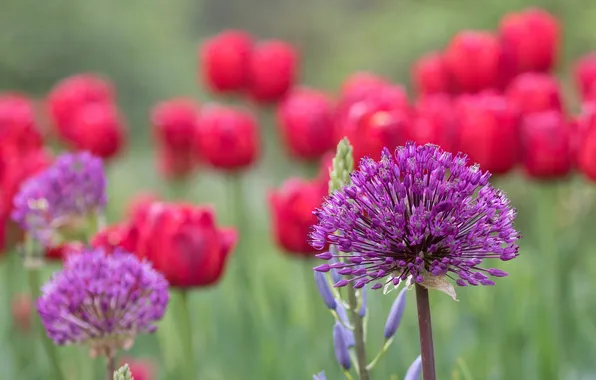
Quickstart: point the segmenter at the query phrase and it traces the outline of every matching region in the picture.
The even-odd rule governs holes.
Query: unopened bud
[[[318,271],[314,271],[315,282],[318,290],[324,302],[328,308],[332,310],[336,309],[337,303],[335,299],[332,291],[330,287],[325,274]]]
[[[351,367],[351,361],[348,346],[346,342],[345,334],[345,328],[338,322],[336,322],[333,329],[333,337],[335,356],[337,361],[345,370],[349,370]]]
[[[121,368],[114,372],[114,375],[113,379],[116,380],[134,380],[132,376],[132,374],[127,364],[124,364]]]
[[[385,325],[384,334],[385,339],[389,339],[393,337],[401,321],[405,307],[406,301],[406,294],[407,288],[403,288],[396,298],[392,306],[388,315],[387,320]]]
[[[421,364],[422,366],[421,356],[418,356],[415,361],[411,364],[406,373],[404,380],[418,380],[420,376],[421,372]]]
[[[313,376],[313,380],[326,380],[326,377],[324,371],[322,371],[318,373],[314,375]]]

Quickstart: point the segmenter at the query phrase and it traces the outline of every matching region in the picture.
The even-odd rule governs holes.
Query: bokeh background
[[[155,154],[151,140],[149,110],[157,101],[180,95],[195,96],[202,104],[211,100],[197,78],[197,48],[201,40],[226,28],[242,28],[261,38],[282,38],[298,47],[301,57],[301,83],[336,92],[345,76],[357,70],[370,70],[410,88],[410,65],[425,52],[442,48],[454,33],[463,29],[495,29],[504,13],[538,5],[558,16],[565,30],[557,72],[563,83],[567,105],[574,111],[580,106],[569,77],[572,61],[596,48],[596,2],[585,0],[550,1],[394,0],[202,0],[102,0],[0,0],[0,89],[22,91],[40,100],[59,79],[79,72],[94,71],[109,77],[117,86],[118,101],[127,118],[130,137],[126,153],[109,165],[109,222],[121,218],[126,203],[139,191],[149,190],[170,199],[179,198],[215,205],[220,222],[230,225],[234,220],[224,176],[202,168],[187,187],[175,188],[161,179],[154,168]],[[494,287],[466,288],[459,291],[459,303],[437,293],[431,296],[438,372],[441,379],[560,379],[579,380],[596,379],[596,234],[592,233],[596,219],[592,212],[596,186],[579,177],[551,183],[532,182],[516,172],[495,181],[508,192],[519,212],[518,226],[523,235],[519,258],[506,265],[510,275]],[[287,159],[272,131],[273,118],[266,111],[261,114],[261,129],[268,149],[259,164],[245,178],[246,219],[250,221],[242,229],[242,253],[250,259],[232,260],[219,286],[191,293],[197,365],[204,380],[307,379],[323,368],[330,379],[343,378],[333,355],[331,332],[333,321],[315,290],[311,269],[317,262],[283,255],[272,241],[266,192],[288,177],[314,175],[316,171]],[[391,349],[372,374],[373,379],[400,379],[419,352],[414,298],[409,298],[404,319]],[[48,379],[42,354],[16,358],[8,345],[26,339],[16,334],[8,310],[3,308],[0,326],[4,344],[0,345],[0,379]],[[166,368],[179,365],[181,347],[172,336],[162,354],[154,336],[140,338],[129,354],[155,361],[159,380],[165,377]],[[368,347],[371,357],[381,345],[384,321],[394,296],[370,295]],[[58,349],[75,379],[91,379],[96,363],[74,348]],[[26,282],[11,271],[15,256],[1,262],[4,279],[24,287]],[[163,324],[165,333],[176,310],[172,308]],[[4,306],[10,302],[5,291],[1,291]]]

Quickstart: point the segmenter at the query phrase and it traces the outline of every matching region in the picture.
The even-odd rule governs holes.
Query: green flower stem
[[[60,365],[55,346],[46,335],[43,327],[41,324],[41,320],[34,310],[33,320],[35,324],[34,328],[38,330],[42,344],[51,365],[55,380],[56,379],[66,379],[60,366]],[[33,268],[27,269],[28,280],[33,302],[37,300],[41,294],[41,287],[39,275],[39,269]]]
[[[428,289],[418,284],[415,285],[416,293],[417,307],[418,315],[419,329],[422,363],[422,370],[423,380],[435,380],[436,378],[433,340],[432,335],[432,329],[430,309],[429,294]]]
[[[363,320],[358,313],[358,299],[356,295],[356,290],[350,284],[348,287],[348,299],[350,307],[350,318],[354,327],[355,349],[357,368],[360,380],[370,380],[369,373],[368,374],[364,335]]]
[[[114,378],[116,369],[116,357],[115,353],[111,350],[107,350],[109,351],[106,354],[106,380],[111,380]]]
[[[250,253],[247,247],[249,243],[249,223],[247,219],[247,213],[244,195],[244,185],[242,175],[238,173],[233,173],[228,175],[229,203],[230,206],[229,213],[233,219],[233,223],[238,231],[238,242],[233,254],[233,258],[237,272],[236,276],[242,281],[242,286],[248,287],[250,282],[248,265],[250,265],[250,261],[248,255]]]
[[[183,346],[185,363],[184,364],[186,379],[189,380],[196,380],[195,367],[194,363],[196,359],[194,352],[193,341],[193,335],[190,311],[188,292],[187,290],[179,290],[180,300],[180,336]]]
[[[385,340],[385,341],[381,349],[376,356],[367,366],[367,370],[370,371],[373,369],[378,362],[384,355],[387,351],[391,345],[393,341],[393,336],[392,338]]]

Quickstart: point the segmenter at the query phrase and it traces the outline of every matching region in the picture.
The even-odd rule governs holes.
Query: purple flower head
[[[351,183],[331,194],[320,209],[314,211],[319,220],[311,236],[311,245],[321,250],[327,243],[337,245],[340,252],[329,259],[339,255],[342,261],[330,264],[327,270],[336,269],[344,278],[334,286],[344,286],[351,282],[356,289],[374,281],[373,290],[388,285],[396,285],[409,278],[418,283],[432,287],[446,278],[452,279],[459,285],[495,285],[489,276],[501,277],[507,274],[501,270],[481,268],[484,259],[494,258],[506,261],[518,256],[517,240],[521,237],[512,225],[516,214],[505,194],[489,185],[489,173],[480,171],[478,165],[469,165],[467,157],[461,154],[454,156],[434,145],[418,146],[410,142],[404,147],[399,147],[393,156],[386,148],[378,162],[368,158],[362,159],[359,170],[351,174]]]
[[[71,344],[89,344],[94,354],[131,346],[136,335],[140,333],[152,333],[156,328],[155,323],[163,317],[168,301],[168,283],[162,275],[153,269],[148,262],[141,262],[133,255],[121,251],[108,256],[102,249],[89,249],[82,253],[70,256],[67,260],[63,270],[55,274],[42,289],[42,295],[37,302],[37,307],[48,336],[58,345]]]
[[[102,211],[106,203],[106,179],[101,159],[94,156],[87,152],[71,154],[64,154],[57,158],[51,167],[26,181],[13,201],[15,206],[12,215],[13,220],[44,245],[49,246],[56,244],[57,235],[60,230],[80,226],[87,218]]]

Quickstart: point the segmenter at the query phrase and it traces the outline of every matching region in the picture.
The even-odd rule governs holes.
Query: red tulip
[[[146,258],[151,261],[156,269],[164,274],[171,286],[181,288],[199,287],[212,285],[218,282],[223,273],[225,265],[238,239],[236,230],[232,228],[222,228],[217,226],[214,213],[210,208],[185,204],[178,204],[154,203],[150,208],[146,221],[139,232],[139,238],[136,253],[142,258]]]
[[[278,126],[284,141],[291,154],[296,157],[307,160],[320,159],[322,155],[333,148],[335,144],[333,110],[332,102],[325,93],[310,89],[302,88],[291,92],[279,106],[277,113]]]
[[[321,186],[320,182],[316,181],[308,181],[298,178],[291,178],[285,182],[279,190],[271,191],[269,195],[269,204],[272,217],[271,221],[273,233],[276,241],[279,246],[289,253],[301,256],[310,256],[316,253],[310,245],[308,241],[308,237],[314,224],[316,224],[317,220],[313,213],[316,208],[321,206],[324,196],[328,193]]]
[[[328,183],[330,179],[330,170],[332,170],[333,160],[335,156],[335,152],[327,152],[322,158],[320,162],[320,166],[318,174],[316,180],[320,182],[323,185],[327,192],[328,187]]]
[[[258,157],[260,148],[257,123],[250,113],[228,107],[218,106],[204,108],[201,116],[195,139],[198,155],[213,167],[225,170],[238,170],[246,168],[254,163]]]
[[[11,154],[22,154],[26,151],[40,149],[44,143],[41,135],[37,128],[34,109],[31,101],[22,95],[16,94],[2,94],[0,97],[0,156]]]
[[[157,141],[163,147],[174,150],[192,151],[193,147],[194,136],[198,127],[199,115],[199,106],[193,99],[187,98],[175,98],[173,99],[161,102],[154,106],[151,113],[151,119],[154,129],[154,134]]]
[[[274,102],[280,100],[292,87],[296,79],[298,67],[298,56],[293,46],[283,41],[271,40],[257,45],[254,50],[250,60],[249,71],[249,92],[253,99],[263,102]]]
[[[415,105],[415,113],[409,133],[409,138],[419,144],[433,143],[440,146],[447,151],[454,152],[457,135],[457,128],[453,100],[448,96],[443,94],[426,96],[419,99]]]
[[[248,86],[248,78],[250,59],[253,44],[251,36],[245,32],[234,30],[229,30],[223,32],[208,40],[204,43],[200,49],[199,57],[200,61],[200,70],[202,74],[203,80],[213,92],[220,93],[237,92],[242,91]]]
[[[581,58],[576,64],[574,71],[575,81],[583,100],[596,100],[596,53],[591,53]]]
[[[31,326],[31,320],[33,303],[31,297],[27,294],[23,293],[19,293],[14,295],[12,299],[11,306],[11,312],[14,326],[22,333],[29,333]]]
[[[414,63],[412,75],[414,84],[418,93],[423,94],[448,93],[452,92],[452,85],[450,76],[443,54],[436,52],[424,56]]]
[[[349,100],[353,98],[359,99],[368,95],[372,91],[377,88],[389,85],[389,82],[373,73],[365,72],[357,72],[347,77],[342,85],[341,92],[341,96],[342,100]]]
[[[58,133],[59,136],[67,141],[71,141],[72,135],[75,129],[72,124],[72,120],[80,108],[91,103],[112,103],[115,99],[115,94],[112,84],[106,80],[94,74],[85,73],[72,76],[64,79],[54,86],[47,99],[50,116]]]
[[[127,357],[121,359],[120,365],[128,364],[130,370],[132,375],[133,380],[152,380],[156,378],[154,376],[155,372],[155,367],[154,362],[146,359],[138,359]]]
[[[458,99],[456,107],[456,114],[458,126],[457,149],[467,154],[472,162],[480,164],[481,169],[489,171],[494,174],[504,174],[511,170],[519,160],[520,151],[519,132],[519,117],[513,106],[502,96],[489,93],[484,93],[476,95],[465,95]]]
[[[582,113],[577,122],[576,131],[577,164],[579,169],[586,177],[592,181],[596,181],[596,103],[586,103],[582,108]]]
[[[182,180],[191,176],[197,165],[196,152],[178,152],[172,149],[160,148],[158,147],[156,158],[156,162],[159,173],[167,179],[178,180]]]
[[[118,111],[114,105],[110,103],[96,103],[86,105],[80,108],[72,118],[72,122],[73,130],[70,136],[70,143],[75,149],[88,151],[95,155],[104,159],[110,159],[120,152],[125,142],[125,126]]]
[[[563,115],[559,112],[555,111],[544,111],[546,112],[537,113],[524,117],[521,128],[522,156],[522,160],[525,171],[529,177],[543,179],[553,179],[563,177],[570,173],[572,168],[571,141],[571,130]]]
[[[444,54],[445,64],[450,75],[457,90],[472,93],[487,89],[498,88],[501,84],[501,75],[500,70],[502,63],[502,51],[498,40],[494,35],[489,32],[479,31],[463,31],[454,36],[447,48]]]
[[[518,111],[523,115],[531,113],[550,110],[562,112],[563,108],[559,84],[556,78],[547,74],[535,73],[526,73],[518,76],[512,81],[507,90],[506,95],[511,104],[517,107]]]
[[[138,231],[133,228],[137,227],[128,223],[120,223],[118,224],[110,225],[97,232],[92,238],[90,242],[90,245],[96,248],[103,248],[107,253],[112,253],[118,248],[126,252],[133,253],[136,251],[138,240]]]
[[[81,253],[85,247],[83,243],[77,242],[68,242],[53,247],[49,247],[45,248],[44,257],[46,260],[53,261],[63,261],[69,256],[73,254]]]
[[[556,18],[545,10],[536,8],[532,8],[518,13],[512,13],[505,15],[501,21],[499,30],[503,47],[507,54],[511,56],[515,64],[515,72],[520,73],[532,71],[547,72],[553,68],[558,54],[560,34],[560,27]]]
[[[158,195],[151,193],[137,193],[134,197],[128,204],[126,210],[126,216],[133,220],[141,220],[145,218],[149,209],[152,204],[160,201],[160,197]]]

